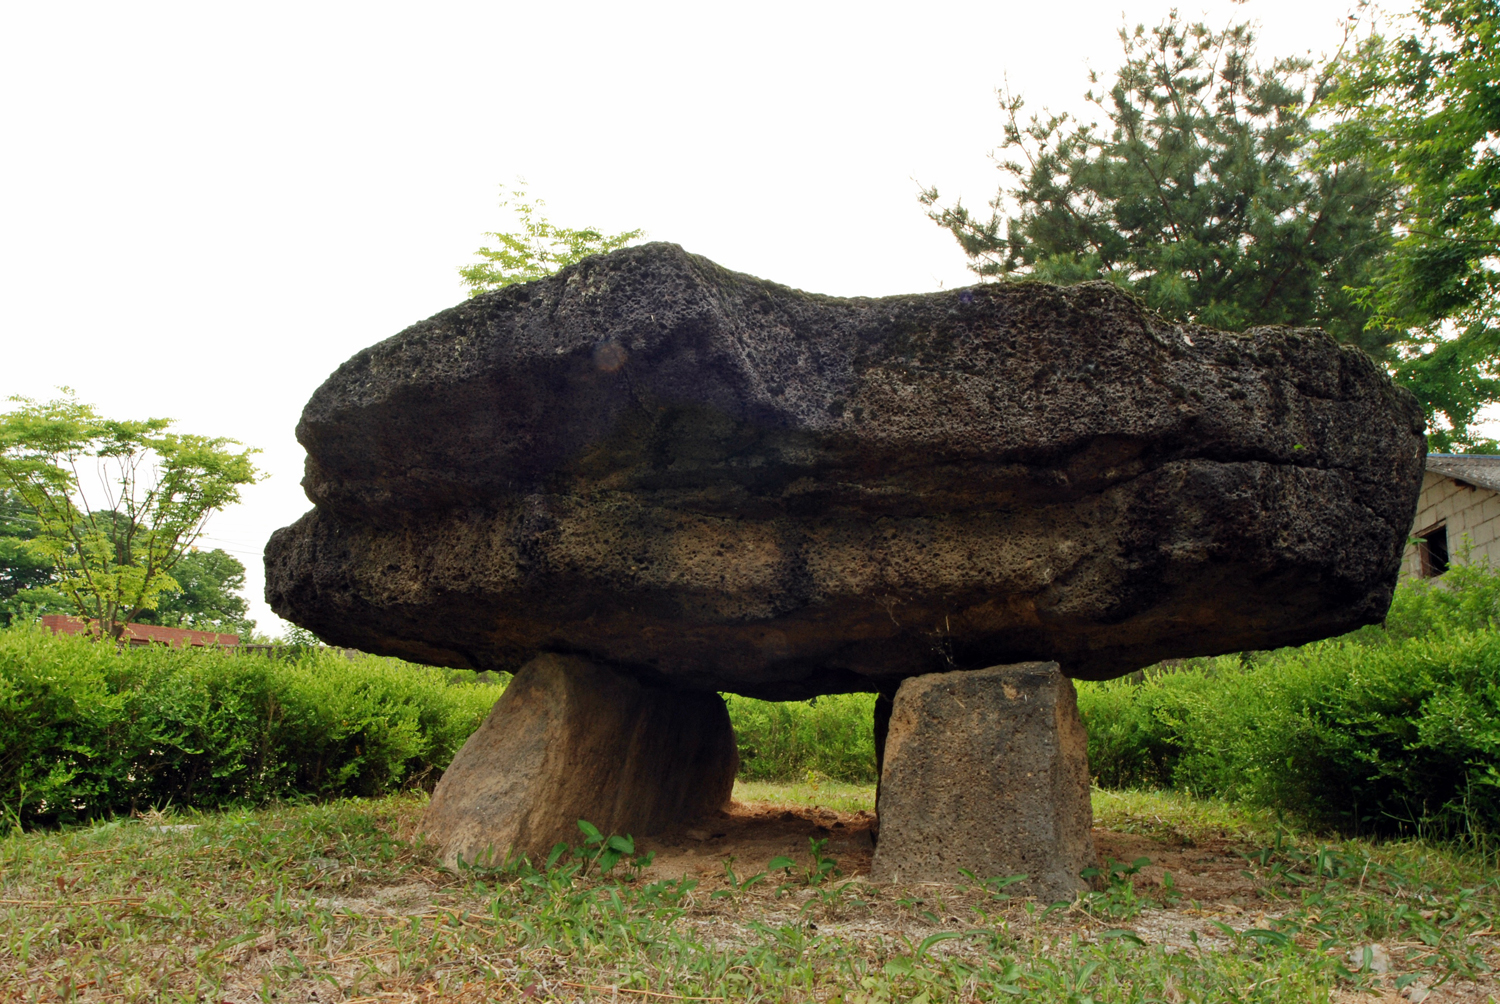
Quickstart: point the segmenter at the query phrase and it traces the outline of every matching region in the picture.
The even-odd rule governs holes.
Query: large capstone
[[[1422,412],[1366,355],[1313,329],[1261,328],[1237,334],[1163,322],[1126,293],[1104,282],[1065,287],[1026,282],[882,299],[820,297],[727,270],[669,244],[652,244],[586,260],[550,278],[476,297],[353,356],[314,394],[296,431],[308,454],[304,486],[316,508],[274,536],[267,550],[268,597],[275,612],[338,644],[445,666],[513,670],[541,651],[571,652],[620,667],[649,684],[786,699],[840,691],[893,691],[908,676],[1054,659],[1070,677],[1111,678],[1165,658],[1299,644],[1381,620],[1391,598],[1423,471]]]

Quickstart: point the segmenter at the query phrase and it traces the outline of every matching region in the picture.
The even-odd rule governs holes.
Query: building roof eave
[[[1451,479],[1466,487],[1482,487],[1491,491],[1500,492],[1500,456],[1481,455],[1428,454],[1425,470]]]

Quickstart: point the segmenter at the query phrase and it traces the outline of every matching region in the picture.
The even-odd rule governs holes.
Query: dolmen
[[[874,879],[907,882],[1024,874],[1034,895],[1070,896],[1093,857],[1086,743],[1070,681],[1112,679],[1166,659],[1300,644],[1381,621],[1391,598],[1421,482],[1426,448],[1420,407],[1364,354],[1312,328],[1265,327],[1234,333],[1165,322],[1115,285],[1007,282],[921,295],[853,299],[814,295],[728,270],[671,244],[653,243],[587,259],[548,278],[475,297],[354,355],[314,393],[297,428],[313,510],[273,536],[266,550],[267,596],[273,610],[333,643],[432,665],[515,672],[511,685],[438,783],[424,825],[450,864],[544,854],[583,818],[613,832],[658,833],[724,806],[739,763],[721,691],[780,701],[844,692],[876,692],[881,785]]]

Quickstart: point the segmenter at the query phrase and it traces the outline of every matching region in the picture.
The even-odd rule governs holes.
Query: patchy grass
[[[1229,840],[1244,843],[1264,842],[1289,827],[1273,811],[1228,803],[1221,800],[1196,798],[1189,794],[1175,791],[1149,792],[1095,788],[1092,793],[1092,803],[1096,826],[1122,833],[1139,834],[1167,842],[1187,846],[1213,840]]]
[[[1424,988],[1442,985],[1429,1001],[1488,1000],[1495,991],[1497,875],[1494,859],[1422,843],[1326,842],[1277,829],[1273,819],[1179,796],[1096,793],[1101,854],[1111,859],[1095,890],[1067,904],[1011,899],[999,884],[957,879],[955,886],[879,887],[816,865],[805,847],[792,868],[742,858],[731,868],[709,857],[700,871],[664,877],[628,857],[603,878],[583,853],[545,869],[446,873],[414,834],[425,803],[420,796],[120,821],[60,831],[13,834],[0,842],[0,1000],[169,1001],[636,1000],[833,1001],[842,1004],[1014,1000],[1093,1002],[1345,1001],[1373,991],[1421,998]],[[795,807],[814,796],[804,786],[744,786],[736,792]]]
[[[776,805],[818,807],[844,812],[873,811],[875,807],[875,786],[871,784],[848,784],[812,776],[804,782],[788,783],[736,780],[733,795],[734,799],[744,802],[762,802]]]

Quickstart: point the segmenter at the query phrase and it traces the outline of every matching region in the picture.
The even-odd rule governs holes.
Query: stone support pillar
[[[886,734],[877,809],[881,831],[870,877],[885,882],[958,882],[963,868],[982,878],[1027,874],[1016,891],[1050,901],[1069,899],[1086,885],[1079,872],[1096,864],[1091,835],[1090,779],[1086,756],[1086,736],[1078,714],[1074,688],[1054,663],[1030,663],[926,675],[905,679],[895,697]]]
[[[577,820],[586,819],[605,833],[647,835],[720,809],[728,802],[739,763],[735,738],[723,700],[718,694],[651,688],[623,673],[576,656],[541,654],[520,669],[482,726],[468,739],[436,787],[422,826],[429,839],[439,846],[443,862],[498,863],[510,855],[544,857],[557,842],[581,843]]]

